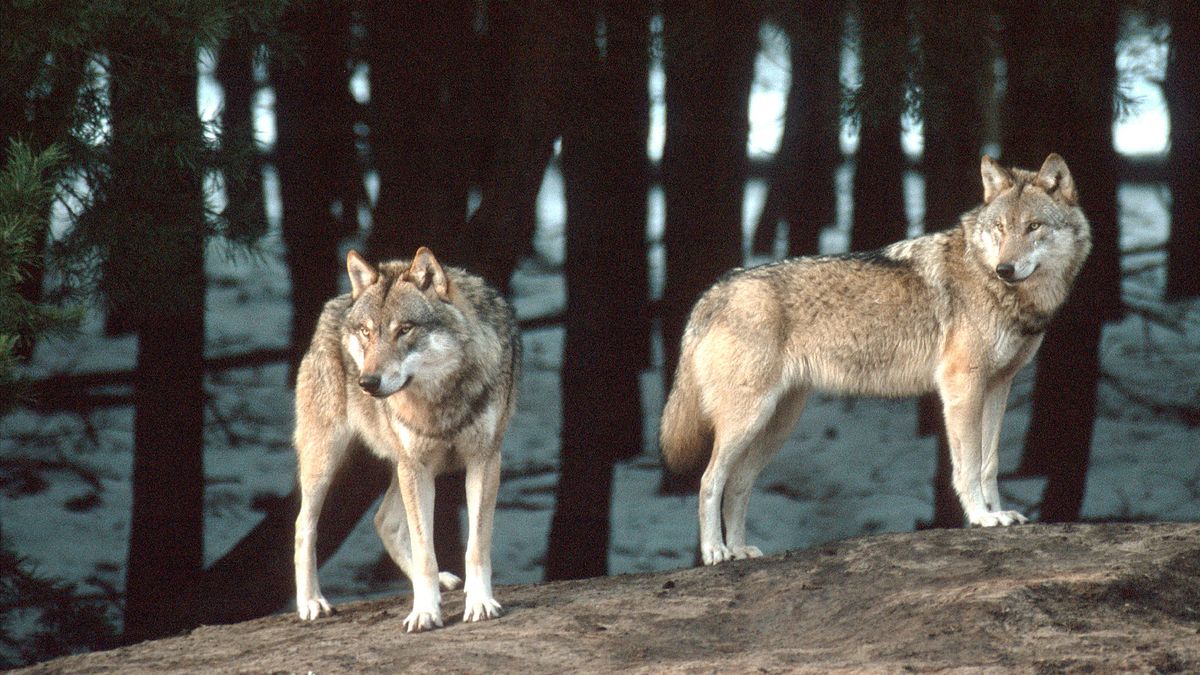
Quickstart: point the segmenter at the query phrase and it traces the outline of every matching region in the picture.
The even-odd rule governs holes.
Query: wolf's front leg
[[[493,597],[491,559],[491,539],[500,474],[500,454],[498,445],[490,456],[468,462],[466,469],[466,498],[468,510],[469,532],[465,562],[465,607],[463,619],[466,623],[499,617],[503,612],[502,607]]]
[[[982,422],[982,465],[980,478],[981,488],[988,513],[995,521],[993,525],[1007,525],[1027,522],[1027,518],[1021,513],[1011,510],[1003,510],[998,485],[998,452],[1000,431],[1011,383],[1011,379],[993,386],[986,393]]]
[[[298,478],[301,502],[295,525],[294,560],[297,611],[301,620],[313,620],[333,613],[333,609],[321,592],[318,580],[318,565],[315,549],[319,517],[334,476],[346,452],[348,437],[343,434],[332,434],[322,419],[314,419],[311,410],[299,404],[297,430]],[[298,392],[298,396],[303,401],[305,396]]]
[[[952,482],[970,525],[991,526],[1003,524],[990,513],[986,505],[981,482],[983,433],[982,424],[984,412],[985,385],[975,368],[955,362],[946,363],[939,374],[939,391],[943,404],[946,430],[951,452],[952,468]]]
[[[411,544],[412,564],[410,575],[413,586],[413,608],[404,623],[407,632],[417,632],[443,626],[438,570],[433,543],[433,509],[435,496],[434,477],[432,471],[405,458],[397,464],[397,477],[405,507]]]
[[[312,499],[304,494],[295,527],[294,569],[295,573],[297,611],[301,620],[312,620],[332,613],[332,607],[322,594],[319,587],[315,549],[318,506],[313,507]]]

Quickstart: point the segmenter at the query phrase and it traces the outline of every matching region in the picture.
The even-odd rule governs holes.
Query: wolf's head
[[[1068,283],[1078,271],[1091,246],[1090,230],[1086,219],[1078,205],[1078,197],[1072,176],[1064,160],[1057,154],[1051,153],[1036,173],[1016,168],[1005,169],[985,154],[981,163],[984,202],[969,225],[967,235],[988,268],[1005,283],[1015,285],[1040,276],[1067,277]]]
[[[344,322],[343,344],[359,369],[359,384],[366,393],[381,399],[406,389],[418,391],[436,386],[459,369],[462,362],[462,344],[454,327],[463,317],[452,301],[455,290],[451,279],[431,251],[422,246],[409,263],[403,261],[384,263],[377,268],[370,265],[355,250],[347,254],[347,267],[353,302]]]

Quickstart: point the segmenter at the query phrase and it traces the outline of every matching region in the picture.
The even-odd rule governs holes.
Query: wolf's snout
[[[1013,281],[1015,276],[1015,268],[1013,264],[1009,263],[1001,263],[996,266],[995,271],[998,277],[1003,280],[1009,282]]]
[[[358,383],[363,390],[372,395],[377,394],[380,389],[382,381],[380,375],[367,375],[365,374],[360,376]]]

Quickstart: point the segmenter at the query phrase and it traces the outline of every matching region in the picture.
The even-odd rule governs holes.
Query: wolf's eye
[[[371,332],[369,327],[365,325],[361,325],[358,330],[359,335],[364,339],[369,339]]]
[[[1031,221],[1027,226],[1027,232],[1034,232],[1042,227],[1043,223],[1039,221]]]
[[[409,323],[401,323],[395,328],[396,338],[401,337],[405,335],[413,329],[413,324]]]

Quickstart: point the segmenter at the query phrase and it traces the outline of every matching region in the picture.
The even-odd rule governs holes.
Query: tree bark
[[[565,91],[568,75],[565,62],[564,17],[575,9],[561,0],[522,0],[512,3],[489,3],[486,43],[490,70],[495,70],[492,92],[486,105],[492,119],[486,122],[491,141],[490,156],[483,173],[481,203],[458,237],[455,246],[463,267],[471,269],[505,292],[509,290],[512,275],[521,256],[530,251],[535,225],[535,204],[556,137],[561,133]]]
[[[381,181],[367,248],[374,259],[409,258],[422,244],[447,257],[466,218],[468,188],[472,177],[470,137],[466,116],[474,104],[469,97],[474,80],[470,67],[480,48],[473,26],[474,6],[469,2],[398,2],[379,0],[367,3],[367,55],[371,68],[372,94],[370,124],[372,155]]]
[[[175,159],[177,149],[199,147],[200,131],[196,108],[196,72],[193,54],[163,33],[139,31],[136,53],[117,49],[110,65],[113,133],[112,183],[100,197],[113,223],[109,260],[110,298],[121,315],[133,321],[138,337],[137,370],[134,385],[135,416],[131,514],[125,601],[125,640],[134,641],[171,634],[192,626],[199,599],[198,582],[203,563],[203,413],[204,409],[203,368],[205,282],[203,265],[206,230],[199,170]]]
[[[224,104],[221,114],[222,151],[228,153],[240,153],[249,158],[245,170],[233,175],[226,173],[225,188],[227,199],[224,215],[228,220],[245,223],[263,224],[266,220],[265,202],[263,190],[262,170],[254,128],[254,100],[258,87],[254,74],[256,53],[260,46],[253,35],[232,35],[222,46],[219,54],[215,75],[223,90]]]
[[[841,111],[840,62],[845,18],[844,3],[807,0],[785,11],[780,18],[791,44],[791,84],[786,103],[783,136],[771,169],[768,195],[755,230],[753,249],[756,254],[771,254],[780,222],[787,225],[788,256],[818,254],[821,230],[836,221],[836,172],[842,159],[839,142]]]
[[[1167,248],[1167,273],[1165,297],[1169,300],[1200,296],[1200,195],[1196,188],[1200,181],[1200,127],[1200,54],[1200,10],[1195,3],[1177,0],[1171,4],[1170,58],[1163,87],[1167,101],[1170,120],[1170,146],[1169,157],[1171,198],[1171,228]]]
[[[639,375],[648,360],[648,276],[645,245],[648,174],[646,148],[649,119],[647,80],[649,65],[649,2],[596,3],[572,18],[573,102],[563,139],[562,163],[566,189],[567,223],[566,279],[568,304],[562,368],[562,403],[561,460],[555,510],[549,535],[545,575],[548,580],[607,575],[612,477],[615,462],[642,452],[642,423]]]
[[[871,3],[860,3],[861,21],[862,84],[855,97],[859,123],[859,144],[856,156],[853,184],[853,222],[850,241],[850,251],[874,250],[906,237],[908,228],[904,204],[904,172],[907,162],[901,146],[901,117],[905,109],[905,99],[908,32],[908,2]]]
[[[1099,376],[1099,344],[1103,322],[1121,316],[1117,238],[1116,154],[1111,140],[1116,79],[1115,52],[1119,14],[1118,7],[1077,1],[1057,7],[1005,2],[1003,40],[1008,66],[1007,118],[1003,147],[1006,162],[1036,169],[1050,151],[1059,152],[1068,162],[1092,229],[1093,249],[1065,306],[1049,327],[1038,357],[1030,423],[1019,473],[1048,476],[1041,512],[1043,522],[1077,520],[1081,509],[1095,418],[1095,401]]]
[[[347,236],[357,232],[357,210],[362,190],[357,162],[353,129],[356,112],[348,87],[348,64],[351,15],[346,3],[304,3],[288,7],[283,14],[282,30],[295,39],[295,53],[286,53],[273,64],[272,80],[275,87],[277,129],[276,156],[283,207],[282,232],[292,285],[291,370],[292,377],[311,340],[316,321],[326,301],[337,295],[345,263],[339,254],[338,244]]]

